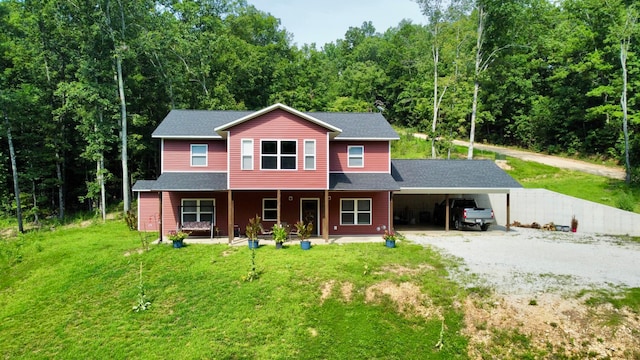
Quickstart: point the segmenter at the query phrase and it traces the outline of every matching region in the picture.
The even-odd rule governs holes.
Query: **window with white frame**
[[[215,225],[215,199],[182,199],[181,204],[181,215],[182,223],[186,222],[201,221],[209,221]]]
[[[347,150],[348,152],[348,167],[364,167],[364,146],[360,145],[358,146],[348,146]]]
[[[356,198],[352,199],[341,199],[340,210],[340,219],[341,225],[371,225],[372,213],[371,199]]]
[[[203,166],[207,166],[207,162],[208,144],[191,144],[191,166],[196,167]]]
[[[296,170],[297,166],[297,142],[294,140],[261,140],[261,169],[286,170]]]
[[[253,170],[253,139],[242,139],[241,158],[242,156],[241,165],[241,170]]]
[[[304,140],[304,170],[316,170],[316,144],[315,140]]]
[[[277,221],[277,199],[273,198],[264,198],[263,201],[262,212],[263,216],[262,217],[264,221]]]

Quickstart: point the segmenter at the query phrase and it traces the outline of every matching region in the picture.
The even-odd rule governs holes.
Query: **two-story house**
[[[139,229],[143,231],[160,231],[164,235],[188,222],[208,222],[217,229],[217,235],[229,236],[229,241],[246,226],[249,218],[259,214],[265,228],[284,222],[292,225],[299,220],[314,223],[314,235],[327,239],[332,235],[380,234],[381,229],[392,229],[394,193],[405,194],[413,200],[432,190],[434,181],[447,185],[447,166],[436,166],[442,173],[429,171],[428,160],[392,163],[390,143],[400,138],[380,113],[303,113],[280,103],[258,111],[222,111],[172,110],[151,135],[161,141],[161,174],[158,179],[137,181],[133,189],[138,195],[138,213]],[[507,193],[510,185],[520,186],[490,161],[487,165],[491,173],[489,186]],[[436,190],[435,194],[456,193],[455,189]],[[469,183],[459,184],[468,191]],[[512,182],[502,181],[505,174]],[[403,191],[400,184],[408,184]]]

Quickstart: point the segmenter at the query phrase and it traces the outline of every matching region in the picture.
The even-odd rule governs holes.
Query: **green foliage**
[[[283,243],[286,241],[289,234],[289,229],[281,224],[274,224],[272,228],[272,236],[275,242],[278,243]]]
[[[133,306],[133,311],[136,312],[144,311],[148,310],[151,304],[147,299],[145,291],[145,288],[142,275],[143,269],[143,265],[141,261],[140,263],[138,291],[137,304]]]
[[[297,235],[300,240],[303,241],[307,239],[311,236],[313,229],[313,223],[309,222],[310,223],[306,223],[300,220],[301,221],[296,222],[295,226],[297,231]]]
[[[616,202],[616,207],[623,210],[633,212],[635,209],[637,203],[632,193],[630,192],[622,191],[618,196]]]
[[[243,282],[252,282],[259,279],[260,275],[260,273],[257,269],[256,262],[255,257],[256,259],[256,253],[255,248],[251,248],[251,268],[249,272],[241,278]]]
[[[261,219],[261,217],[256,214],[255,217],[249,219],[248,223],[245,229],[246,236],[251,240],[257,240],[259,235],[262,233],[263,229]]]
[[[125,220],[129,229],[133,231],[137,230],[138,223],[137,212],[134,210],[129,210],[125,215]]]

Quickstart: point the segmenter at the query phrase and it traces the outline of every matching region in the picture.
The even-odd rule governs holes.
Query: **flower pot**
[[[281,249],[283,247],[283,243],[281,242],[276,242],[276,249]]]
[[[248,247],[251,249],[257,249],[259,246],[259,240],[255,239],[257,240],[248,240]]]
[[[577,233],[577,228],[572,228],[571,231],[575,233],[576,231]]]
[[[300,241],[301,249],[304,250],[309,250],[311,247],[311,242],[308,240],[302,240],[304,241]]]
[[[173,248],[182,248],[183,246],[183,240],[174,240],[172,241],[173,245]]]
[[[385,246],[389,248],[395,248],[395,241],[391,240],[385,240]]]

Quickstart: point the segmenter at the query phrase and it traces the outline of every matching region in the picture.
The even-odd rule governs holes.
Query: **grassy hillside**
[[[251,268],[250,251],[245,247],[230,247],[226,245],[191,245],[181,249],[154,245],[147,251],[141,251],[140,237],[119,221],[83,228],[72,228],[40,233],[34,232],[13,240],[3,240],[0,285],[0,346],[4,358],[51,359],[143,358],[147,359],[188,358],[307,359],[330,358],[440,359],[465,358],[467,340],[460,335],[463,324],[461,308],[452,305],[463,297],[457,286],[446,279],[443,260],[430,249],[402,243],[397,249],[386,249],[382,243],[316,246],[310,251],[302,251],[296,244],[282,250],[264,246],[257,251],[256,262],[261,275],[258,281],[244,283],[241,279]],[[139,303],[141,263],[143,288],[150,305],[148,310],[136,312],[131,309]],[[440,351],[435,347],[442,335],[445,344]]]

